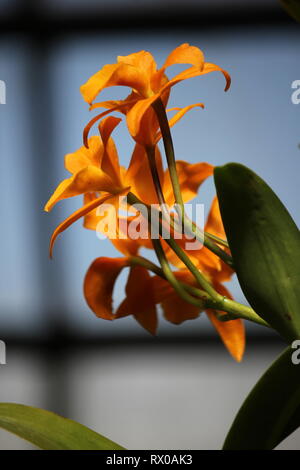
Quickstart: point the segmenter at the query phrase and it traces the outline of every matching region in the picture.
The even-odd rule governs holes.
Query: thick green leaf
[[[86,427],[74,421],[64,418],[49,411],[19,404],[9,403],[0,403],[0,427],[5,429],[34,444],[38,447],[45,450],[124,450],[124,448]]]
[[[243,404],[238,413],[228,434],[223,447],[226,450],[269,450],[274,448],[286,437],[298,427],[300,426],[300,415],[299,411],[300,401],[300,365],[293,365],[291,358],[293,351],[289,346],[284,352],[272,365],[261,378],[251,392]]]
[[[240,285],[247,299],[256,312],[284,337],[288,342],[300,337],[300,235],[297,227],[284,206],[269,186],[254,172],[242,165],[231,163],[215,169],[215,182],[219,199],[222,218]]]

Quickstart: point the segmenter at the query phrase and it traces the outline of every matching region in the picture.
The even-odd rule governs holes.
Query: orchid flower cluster
[[[223,283],[230,280],[234,270],[220,214],[217,196],[213,200],[204,229],[200,229],[186,214],[184,205],[195,197],[200,186],[213,172],[213,166],[205,162],[193,164],[175,159],[170,129],[193,107],[204,107],[200,102],[181,108],[167,109],[170,93],[173,86],[184,80],[217,71],[224,75],[226,82],[225,91],[230,87],[230,75],[219,66],[206,62],[201,49],[183,43],[171,52],[159,70],[150,52],[142,51],[125,56],[119,56],[115,64],[106,65],[86,82],[81,88],[81,94],[92,110],[100,108],[106,109],[88,122],[83,132],[83,147],[65,156],[65,167],[72,175],[60,183],[45,206],[47,212],[57,203],[66,198],[83,195],[83,206],[72,214],[55,229],[50,242],[51,255],[56,237],[81,217],[84,221],[84,228],[97,231],[103,216],[101,208],[110,206],[113,212],[118,214],[116,233],[107,235],[122,256],[116,258],[98,257],[90,266],[84,279],[84,295],[89,306],[98,318],[112,320],[131,315],[150,333],[155,334],[158,323],[157,308],[159,304],[167,321],[178,324],[186,320],[195,319],[204,311],[216,329],[228,350],[237,361],[242,360],[245,344],[245,332],[242,317],[260,323],[260,318],[233,300],[230,293]],[[125,116],[129,133],[135,142],[127,169],[120,165],[117,148],[111,134],[123,119],[110,115],[113,111]],[[125,299],[114,312],[113,306],[113,289],[119,275],[125,267],[129,268]],[[129,87],[132,91],[125,99],[98,102],[94,101],[104,89],[115,86]],[[131,238],[126,229],[129,222],[141,223],[141,216],[146,222],[146,236]],[[169,79],[165,71],[174,64],[188,64],[188,68]],[[140,255],[140,250],[145,247],[154,250],[157,256],[158,265]],[[149,215],[151,207],[156,207],[158,237],[150,238],[154,223]],[[168,168],[164,170],[163,159],[158,145],[162,139]],[[187,248],[188,234],[198,242],[198,247]],[[165,224],[172,226],[168,237],[162,236]],[[132,214],[125,217],[119,211],[126,206]],[[98,134],[90,136],[91,128],[98,123]],[[141,203],[146,209],[146,215],[136,208]],[[183,237],[176,237],[183,225],[185,229]],[[177,111],[169,121],[167,115],[168,111]]]
[[[286,348],[267,370],[252,389],[235,417],[223,445],[225,450],[267,450],[275,448],[300,425],[300,379],[299,368],[300,326],[300,232],[285,206],[267,183],[249,168],[236,162],[214,167],[208,162],[190,163],[176,159],[170,129],[192,108],[205,106],[201,103],[169,109],[168,103],[172,87],[182,81],[218,70],[225,78],[225,92],[230,86],[230,75],[219,66],[206,62],[201,49],[184,43],[170,53],[162,67],[158,69],[151,53],[143,51],[119,57],[117,63],[106,65],[81,87],[82,96],[92,110],[103,108],[83,129],[83,147],[65,156],[65,165],[71,176],[60,183],[44,208],[48,212],[61,200],[82,195],[83,205],[58,225],[50,239],[50,257],[57,237],[77,220],[83,219],[84,227],[95,232],[99,238],[106,236],[120,253],[117,258],[97,257],[89,267],[84,280],[84,294],[88,305],[97,317],[107,320],[114,320],[132,315],[140,325],[152,334],[157,332],[159,307],[167,321],[176,324],[195,319],[204,311],[219,334],[225,346],[236,361],[242,360],[245,346],[244,320],[252,321],[278,333],[286,344]],[[12,432],[46,450],[126,450],[122,446],[78,423],[42,409],[13,403],[0,403],[0,427]],[[213,175],[217,195],[213,198],[206,222],[192,219],[186,205],[195,198],[202,183]],[[133,150],[125,167],[120,164],[117,148],[112,136],[124,116],[130,137],[133,141]],[[131,93],[123,100],[95,101],[102,91],[113,86],[128,87]],[[235,274],[250,307],[234,301],[224,284]],[[117,309],[113,308],[113,296],[118,277],[124,269],[128,272],[124,299]],[[168,68],[176,64],[188,66],[170,80],[166,73]],[[148,250],[153,250],[149,258],[141,255]],[[91,134],[97,124],[98,132]],[[122,113],[120,118],[111,113]],[[168,119],[170,110],[175,114]]]

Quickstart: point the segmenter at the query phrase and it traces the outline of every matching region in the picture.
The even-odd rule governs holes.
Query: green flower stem
[[[198,269],[191,260],[176,242],[172,236],[170,236],[170,239],[166,239],[166,241],[171,248],[186,266],[194,276],[199,285],[214,299],[218,300],[217,299],[222,297],[213,287],[211,284],[205,277]],[[155,146],[147,146],[146,149],[150,169],[153,181],[162,212],[166,219],[170,221],[170,216],[168,210],[165,206],[165,201],[159,177],[156,164],[155,157]],[[147,208],[148,212],[148,216],[149,224],[152,224],[150,217],[149,208]],[[157,245],[153,243],[155,251],[157,251]],[[160,230],[162,225],[162,221],[160,221]],[[181,193],[179,189],[180,196],[181,198]]]
[[[224,296],[220,301],[220,298],[217,302],[213,302],[207,301],[207,308],[211,308],[215,310],[219,310],[224,311],[236,318],[241,318],[270,328],[270,325],[261,318],[252,308],[239,303],[230,299]]]
[[[168,245],[169,245],[179,258],[185,265],[194,276],[199,285],[210,295],[212,299],[217,300],[221,299],[222,297],[213,287],[211,284],[191,260],[185,252],[176,242],[171,236],[170,239],[165,240]]]
[[[130,264],[135,265],[139,265],[144,267],[150,271],[161,277],[166,280],[167,279],[162,269],[158,266],[149,260],[143,257],[139,256],[130,256]],[[182,287],[183,287],[189,292],[193,295],[205,301],[209,301],[211,300],[210,296],[206,292],[195,287],[178,280],[177,280]]]
[[[193,295],[198,297],[204,301],[204,309],[209,308],[211,309],[225,311],[235,319],[240,318],[247,320],[266,327],[270,326],[251,309],[251,308],[239,303],[225,297],[217,301],[215,301],[204,291],[184,283],[182,281],[178,281],[180,285]],[[130,256],[130,263],[133,265],[137,265],[142,266],[157,275],[167,280],[166,276],[161,268],[146,258],[139,256]]]
[[[158,98],[152,105],[153,108],[157,116],[160,127],[164,145],[167,160],[174,193],[175,199],[177,204],[181,210],[181,215],[183,219],[185,212],[184,209],[184,204],[180,188],[180,185],[176,168],[175,156],[173,143],[165,108],[160,98]]]
[[[160,205],[163,206],[165,205],[165,201],[161,184],[155,159],[155,146],[146,146],[145,148],[147,155],[152,178],[154,184],[158,199]]]
[[[185,214],[185,226],[189,229],[190,233],[194,235],[198,241],[204,244],[206,247],[220,258],[229,266],[233,269],[234,268],[233,263],[232,257],[212,241],[212,237],[213,238],[220,240],[219,238],[205,232],[199,229],[196,224],[192,221]],[[220,243],[220,241],[217,242]]]
[[[166,242],[186,266],[194,276],[199,285],[214,299],[217,300],[223,297],[215,290],[211,284],[199,270],[194,264],[184,251],[176,242],[174,238],[170,235],[170,239],[165,239]],[[130,192],[127,196],[128,203],[132,204],[141,203],[137,197]],[[148,222],[150,226],[152,222],[151,219],[151,212],[149,206],[145,205],[147,209],[148,215]],[[159,241],[159,245],[161,245],[159,240],[152,240],[153,246],[158,257],[158,245],[153,241]],[[159,222],[159,227],[154,227],[159,230],[161,234],[162,222],[161,218]],[[163,259],[160,254],[159,261]],[[164,251],[163,253],[165,258]]]
[[[146,146],[145,149],[147,154],[149,166],[151,173],[152,178],[155,189],[162,213],[165,219],[171,226],[175,230],[179,229],[182,233],[182,226],[178,228],[178,223],[174,221],[170,214],[168,207],[165,200],[160,180],[155,159],[155,146]]]
[[[203,309],[204,305],[203,301],[192,296],[191,296],[179,282],[175,276],[171,269],[168,261],[166,257],[160,241],[159,239],[153,239],[152,244],[160,264],[165,277],[167,281],[171,284],[174,289],[179,295],[182,298],[189,303],[194,305],[202,309]]]
[[[140,256],[133,256],[129,259],[135,264],[143,265],[142,266],[167,280],[181,297],[188,302],[198,306],[203,309],[208,308],[227,312],[235,318],[242,318],[255,323],[265,326],[269,326],[266,322],[257,315],[253,309],[244,305],[227,298],[219,294],[218,297],[212,298],[210,294],[198,288],[184,283],[178,280],[174,275],[165,256],[159,240],[151,240],[154,242],[158,242],[155,247],[156,253],[160,263],[162,263],[162,269],[150,261]],[[129,192],[127,196],[127,200],[130,205],[143,204],[133,193]],[[150,214],[150,208],[146,205],[148,210],[148,214]],[[198,300],[194,297],[198,297],[201,301]],[[189,296],[187,292],[191,294]]]
[[[214,243],[210,237],[204,233],[185,215],[184,204],[182,197],[176,166],[175,156],[173,143],[165,108],[160,98],[151,105],[156,113],[159,123],[161,131],[168,165],[175,199],[177,207],[177,211],[184,225],[188,227],[190,232],[211,251],[221,258],[223,261],[231,267],[233,267],[233,264],[231,256]]]
[[[225,246],[223,247],[229,248],[229,245],[227,241],[222,239],[221,238],[207,232],[204,232],[207,237],[213,241],[214,241],[220,245]]]
[[[157,257],[159,262],[161,266],[164,277],[172,286],[177,293],[185,300],[190,303],[199,307],[199,308],[203,308],[203,301],[201,302],[200,300],[193,297],[186,291],[184,286],[178,281],[171,269],[162,247],[159,239],[152,239],[152,244]],[[128,203],[132,205],[139,204],[143,204],[133,193],[129,192],[127,195],[127,199]],[[148,221],[149,226],[151,226],[151,210],[148,205],[144,204],[147,209]],[[161,230],[161,219],[159,220],[159,226],[154,228]]]

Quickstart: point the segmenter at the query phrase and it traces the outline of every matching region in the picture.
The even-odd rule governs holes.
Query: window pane
[[[24,43],[24,38],[0,42],[0,66],[1,74],[0,79],[6,83],[6,104],[0,104],[0,130],[1,152],[0,168],[1,202],[1,232],[0,257],[1,261],[0,280],[1,314],[1,327],[2,333],[8,329],[16,333],[21,330],[31,332],[41,324],[40,311],[40,287],[36,253],[38,233],[35,222],[35,199],[34,190],[37,180],[32,163],[32,155],[31,116],[29,110],[29,102],[30,84],[28,80],[29,50]]]

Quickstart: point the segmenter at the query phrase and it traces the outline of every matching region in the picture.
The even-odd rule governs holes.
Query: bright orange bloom
[[[128,315],[133,315],[140,324],[151,333],[155,334],[157,326],[157,315],[153,288],[149,282],[151,278],[148,272],[145,268],[138,266],[131,267],[126,286],[126,297],[114,315],[112,306],[113,298],[113,290],[117,277],[124,268],[130,266],[130,258],[97,258],[90,267],[86,275],[84,283],[84,294],[88,304],[97,317],[110,320]]]
[[[171,87],[184,80],[206,74],[215,71],[221,71],[226,79],[226,91],[230,85],[230,76],[226,71],[214,64],[205,62],[204,55],[199,48],[187,44],[183,44],[171,52],[162,67],[158,69],[153,57],[148,51],[142,51],[125,56],[118,56],[118,63],[106,65],[89,79],[81,88],[81,92],[85,101],[92,105],[91,109],[102,107],[109,110],[92,119],[86,130],[86,135],[92,124],[105,115],[113,111],[120,111],[126,115],[129,132],[136,141],[143,145],[152,145],[157,142],[159,125],[152,105],[159,97],[166,107]],[[98,94],[104,89],[113,86],[125,86],[131,88],[132,92],[123,100],[105,101],[92,104]],[[169,80],[165,73],[167,68],[176,64],[190,64],[188,68]],[[172,127],[185,113],[194,107],[204,105],[197,103],[181,109],[177,107],[178,113],[169,121]]]
[[[73,153],[65,155],[65,167],[73,176],[61,182],[45,206],[45,210],[49,211],[60,200],[79,195],[84,195],[84,205],[70,216],[57,227],[52,236],[50,244],[50,253],[58,235],[81,217],[85,217],[84,226],[89,229],[96,230],[101,217],[97,212],[98,207],[105,203],[109,203],[116,212],[120,201],[120,196],[124,196],[131,190],[144,204],[158,204],[156,193],[144,148],[136,143],[128,169],[120,166],[118,155],[111,133],[121,120],[112,116],[102,120],[99,126],[100,137],[96,136],[90,137],[88,149],[84,146]],[[184,202],[187,202],[195,196],[200,185],[213,171],[213,166],[207,163],[190,164],[183,161],[177,161],[177,168]],[[161,156],[158,148],[156,148],[156,162],[167,204],[171,206],[175,203],[168,169],[164,172]],[[122,253],[126,252],[127,246],[133,244],[131,240],[116,239],[112,241]],[[151,240],[140,240],[141,244],[151,247]],[[118,220],[122,223],[122,219]]]
[[[103,89],[113,86],[125,86],[131,88],[131,94],[123,100],[94,103],[90,109],[103,107],[105,111],[91,120],[84,132],[84,146],[65,157],[65,167],[73,175],[61,182],[45,206],[47,212],[60,200],[83,194],[84,204],[56,228],[50,241],[50,254],[57,236],[82,216],[86,228],[97,230],[102,217],[98,212],[98,207],[108,202],[113,210],[110,215],[117,215],[119,224],[116,235],[123,236],[112,240],[115,247],[125,256],[113,259],[101,257],[94,261],[87,272],[84,283],[84,292],[88,305],[98,317],[111,320],[132,314],[142,326],[154,335],[157,328],[157,305],[161,304],[166,320],[176,324],[198,317],[203,308],[188,303],[181,298],[164,278],[150,275],[147,269],[135,263],[140,246],[152,248],[152,243],[148,233],[150,227],[146,224],[148,239],[124,237],[128,220],[134,221],[139,212],[134,210],[135,216],[121,217],[117,211],[125,205],[119,201],[129,193],[132,201],[136,197],[144,204],[150,205],[159,203],[147,156],[155,158],[158,177],[166,203],[172,208],[175,202],[169,170],[164,171],[160,152],[156,145],[161,137],[158,121],[152,105],[159,99],[166,108],[172,86],[184,80],[214,71],[221,71],[226,79],[226,91],[230,85],[230,78],[227,72],[216,65],[205,62],[201,49],[183,43],[169,55],[162,68],[158,69],[151,54],[143,51],[119,58],[116,64],[106,65],[80,88],[84,98],[90,105]],[[194,250],[186,248],[187,238],[176,241],[188,254],[196,266],[220,294],[231,297],[222,283],[230,279],[232,270],[205,247]],[[100,121],[99,128],[100,136],[88,137],[88,133],[92,125],[113,111],[119,111],[125,115],[130,133],[136,142],[128,169],[120,166],[117,151],[111,134],[121,120],[110,116]],[[206,163],[189,164],[183,161],[177,161],[176,166],[183,202],[187,202],[196,196],[199,186],[213,171],[213,166]],[[235,359],[240,360],[244,350],[244,328],[241,319],[222,323],[218,318],[218,312],[207,310],[207,314],[228,349]],[[163,239],[162,245],[168,260],[178,269],[173,273],[179,281],[197,288],[195,279]],[[112,304],[113,290],[117,277],[124,268],[129,268],[125,299],[115,313]],[[226,238],[216,198],[210,211],[205,230],[222,238]],[[165,73],[167,68],[175,64],[191,64],[188,68],[169,80]],[[182,108],[172,108],[178,111],[169,121],[170,128],[189,110],[202,104],[198,103]]]
[[[122,252],[127,256],[123,258],[99,258],[94,261],[87,272],[84,283],[84,292],[86,300],[91,309],[98,317],[111,320],[131,315],[146,329],[154,335],[158,323],[156,305],[160,304],[163,310],[165,318],[172,323],[179,324],[189,319],[194,319],[198,317],[202,309],[186,302],[178,295],[167,281],[157,276],[150,276],[148,272],[144,267],[132,266],[130,257],[137,254],[139,246],[138,241],[132,241],[132,246],[127,245],[127,250],[122,246]],[[217,315],[225,312],[215,312],[208,309],[206,313],[222,339],[226,347],[233,357],[238,361],[242,360],[245,344],[245,335],[243,322],[239,319],[223,322],[218,319]],[[220,268],[217,256],[210,252],[211,261],[207,263],[208,254],[202,259],[199,251],[198,258],[198,265],[203,274],[211,281],[218,292],[226,297],[231,298],[230,292],[223,286],[222,282],[229,280],[232,272],[223,262]],[[113,291],[116,280],[121,271],[126,267],[130,267],[129,275],[126,286],[126,297],[115,313],[112,305]],[[208,217],[206,227],[212,234],[224,236],[224,232],[218,206],[217,200],[215,199]],[[178,280],[193,286],[197,287],[194,277],[188,270],[182,269],[174,273]]]
[[[128,170],[126,172],[126,184],[130,187],[130,191],[136,195],[144,204],[150,205],[155,204],[159,205],[148,162],[145,156],[145,149],[140,145],[136,143]],[[195,197],[200,186],[213,172],[213,166],[207,163],[203,162],[195,164],[190,164],[184,161],[177,161],[176,164],[182,196],[184,203],[188,202]],[[126,255],[128,251],[129,246],[137,251],[138,247],[144,247],[152,249],[152,242],[148,232],[144,234],[145,238],[141,237],[136,240],[131,240],[127,233],[128,225],[135,220],[139,216],[138,212],[137,215],[118,218],[118,226],[119,230],[122,234],[122,238],[111,238],[111,241],[120,252]],[[168,169],[164,171],[159,150],[156,147],[156,163],[166,203],[171,208],[175,203],[171,181]],[[97,210],[93,210],[85,219],[85,227],[92,230],[99,230],[99,221],[102,219]],[[170,250],[170,259],[172,259],[172,253]],[[90,194],[86,200],[91,198]]]
[[[57,202],[70,197],[82,195],[92,194],[96,196],[86,201],[84,205],[70,216],[57,227],[52,236],[50,244],[50,255],[52,252],[53,245],[58,235],[80,218],[87,215],[102,204],[108,202],[114,205],[118,203],[119,197],[127,194],[130,188],[125,184],[125,180],[123,176],[124,171],[120,166],[118,160],[118,155],[111,134],[113,130],[120,121],[120,119],[113,117],[109,117],[100,123],[99,129],[101,137],[97,136],[89,138],[89,149],[83,146],[74,153],[66,155],[65,160],[66,169],[72,173],[72,177],[66,179],[61,182],[45,206],[45,211],[50,211]]]

